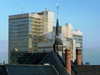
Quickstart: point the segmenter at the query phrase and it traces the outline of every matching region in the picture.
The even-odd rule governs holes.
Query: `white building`
[[[82,51],[82,61],[83,59],[83,34],[80,30],[77,30],[73,31],[73,38],[75,41],[75,46],[76,48],[80,48]]]
[[[73,27],[70,23],[66,23],[67,31],[67,38],[73,38]]]

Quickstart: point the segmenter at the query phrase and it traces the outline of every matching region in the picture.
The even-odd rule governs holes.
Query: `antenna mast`
[[[58,5],[60,4],[56,3],[57,7],[57,20],[58,18]]]
[[[47,11],[47,4],[45,7],[45,11]]]
[[[21,8],[21,15],[23,12],[23,3],[22,1]]]

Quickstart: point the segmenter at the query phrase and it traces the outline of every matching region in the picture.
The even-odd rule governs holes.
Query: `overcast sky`
[[[0,59],[1,60],[5,60],[7,59],[8,43],[7,45],[8,39],[8,21],[9,15],[20,14],[21,14],[21,4],[23,1],[23,12],[26,13],[38,12],[43,11],[45,10],[45,6],[47,6],[47,9],[54,12],[55,18],[55,23],[56,25],[56,20],[57,16],[56,11],[57,13],[56,7],[56,3],[59,3],[59,21],[60,25],[64,26],[66,24],[64,23],[69,23],[73,26],[74,30],[77,29],[79,29],[82,33],[83,31],[83,37],[84,57],[84,62],[89,61],[91,65],[92,64],[99,64],[100,60],[99,60],[95,58],[100,57],[99,52],[100,54],[100,0],[0,0],[0,54],[5,55],[1,57],[0,55]],[[0,61],[0,63],[3,62],[1,61]],[[96,61],[98,62],[95,62]]]

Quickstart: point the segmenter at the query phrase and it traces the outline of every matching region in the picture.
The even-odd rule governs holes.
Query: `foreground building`
[[[70,56],[70,50],[67,49],[66,52],[67,53],[64,57],[63,55],[63,58],[56,52],[55,51],[51,52],[45,52],[39,53],[41,52],[35,53],[33,53],[28,56],[28,59],[21,64],[15,65],[17,64],[11,65],[13,64],[0,64],[0,74],[3,75],[90,75],[88,74],[93,75],[100,75],[100,65],[84,65],[80,64],[81,62],[80,57],[79,59],[80,55],[75,55],[77,56],[77,60],[79,61],[76,65],[75,63],[71,61]],[[24,57],[17,58],[20,60],[26,57],[24,56],[26,55],[23,55]],[[79,52],[76,54],[80,54]],[[78,65],[79,64],[81,65]]]
[[[12,59],[11,58],[11,51],[15,50],[18,51],[23,51],[30,52],[28,53],[34,52],[38,50],[38,43],[41,42],[45,42],[49,40],[46,39],[46,35],[51,32],[53,31],[54,21],[54,13],[50,11],[46,11],[48,10],[42,12],[36,13],[28,13],[24,14],[14,15],[9,16],[9,63],[10,63],[14,60]]]
[[[45,65],[41,66],[43,65],[16,65],[6,64],[4,65],[0,64],[0,69],[1,67],[0,72],[0,74],[3,75],[58,75],[54,67],[54,66],[49,65],[43,66]]]

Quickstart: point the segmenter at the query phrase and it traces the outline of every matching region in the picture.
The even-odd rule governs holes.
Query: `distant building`
[[[59,31],[61,35],[62,33],[64,37],[67,38],[72,38],[73,36],[73,28],[71,24],[70,23],[66,23],[66,25],[64,26],[59,26]],[[54,34],[56,31],[56,27],[54,27],[53,30]]]
[[[86,62],[85,65],[90,65],[90,63],[88,62]]]
[[[64,26],[59,26],[59,31],[61,35],[60,36],[61,40],[62,38],[63,44],[63,52],[65,52],[65,49],[68,48],[71,50],[71,60],[74,61],[76,60],[76,49],[79,48],[82,50],[83,50],[83,37],[82,32],[81,32],[78,30],[73,31],[73,28],[71,24],[70,23],[66,23],[66,25]],[[51,36],[50,34],[51,38],[47,38],[50,40],[46,43],[45,41],[45,43],[41,42],[43,43],[38,43],[38,47],[39,51],[47,51],[49,49],[52,49],[53,48],[51,42],[53,43],[55,41],[52,39],[56,39],[55,38],[56,27],[53,27],[53,32]],[[83,56],[83,51],[82,53],[82,58]],[[49,47],[47,45],[49,44]],[[46,49],[47,47],[49,48],[47,49]],[[83,58],[82,59],[83,61]]]
[[[76,48],[80,48],[82,51],[82,61],[83,59],[83,36],[82,32],[79,31],[81,30],[77,30],[73,31],[73,39],[75,40],[75,44]]]
[[[65,27],[67,27],[67,33],[66,31],[67,36],[66,41],[67,39],[67,46],[71,51],[71,60],[74,62],[76,59],[76,53],[75,40],[73,38],[73,27],[70,23],[66,23]]]
[[[67,31],[67,38],[73,38],[73,27],[70,23],[66,23]]]
[[[76,57],[76,53],[75,40],[73,38],[73,28],[71,24],[70,23],[66,23],[66,25],[64,26],[59,26],[59,36],[63,42],[63,51],[65,54],[65,49],[67,48],[71,49],[71,60],[74,61],[75,61]],[[51,51],[52,49],[53,48],[52,44],[53,44],[55,40],[53,39],[55,39],[56,27],[53,27],[53,33],[52,33],[48,35],[48,40],[49,38],[48,42],[44,42],[38,43],[38,51],[41,51],[39,52],[43,51]],[[51,50],[50,50],[50,49],[51,49]]]
[[[11,57],[10,59],[11,55],[12,54],[10,54],[13,49],[17,49],[18,51],[22,51],[33,52],[38,50],[38,44],[39,42],[43,42],[47,41],[46,36],[49,33],[53,31],[54,21],[54,13],[50,11],[46,11],[48,10],[42,12],[36,13],[28,13],[24,14],[14,15],[9,16],[9,63],[13,62],[12,61]]]
[[[59,26],[60,35],[61,33],[62,35],[61,34],[60,36],[63,41],[63,51],[65,52],[66,47],[67,48],[71,49],[71,60],[74,61],[75,61],[76,57],[76,53],[75,40],[73,38],[73,27],[70,23],[66,23],[66,25],[64,26]],[[53,31],[56,32],[56,27],[55,28],[54,26]]]
[[[75,40],[71,38],[67,38],[66,41],[67,39],[67,43],[68,47],[71,51],[71,60],[74,62],[76,59],[76,49],[75,44]]]

